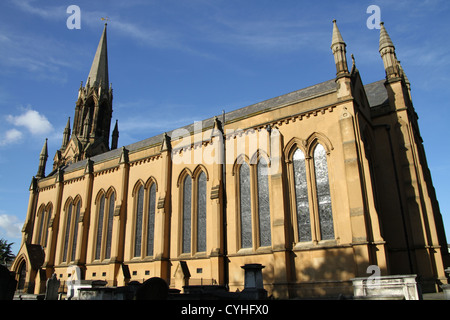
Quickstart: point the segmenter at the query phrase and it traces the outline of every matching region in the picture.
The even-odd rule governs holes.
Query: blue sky
[[[450,2],[446,0],[408,1],[385,1],[217,0],[112,0],[108,1],[60,0],[2,0],[0,4],[0,237],[14,243],[15,253],[19,249],[22,226],[26,216],[31,178],[37,171],[40,152],[46,137],[50,146],[47,173],[51,170],[54,154],[61,145],[63,130],[68,117],[73,117],[80,82],[86,80],[103,27],[102,17],[108,17],[109,78],[114,90],[113,123],[118,119],[120,132],[119,145],[126,145],[187,124],[293,91],[334,78],[335,70],[331,47],[332,19],[336,19],[347,46],[348,61],[353,52],[364,83],[370,83],[384,78],[384,69],[378,50],[379,30],[367,28],[368,7],[375,4],[380,8],[381,18],[396,47],[397,55],[412,85],[412,95],[431,172],[448,235],[450,235],[450,150],[448,146],[450,57]],[[77,5],[81,10],[81,29],[68,29],[66,23],[70,15],[66,11],[69,5]]]

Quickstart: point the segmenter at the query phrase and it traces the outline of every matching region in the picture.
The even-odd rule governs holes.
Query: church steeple
[[[107,24],[105,23],[89,72],[86,83],[81,82],[78,92],[78,97],[75,108],[75,114],[73,120],[72,132],[70,132],[70,117],[64,131],[62,147],[55,154],[53,167],[55,169],[63,165],[79,161],[105,152],[110,150],[110,131],[111,127],[113,91],[109,81],[107,41]]]
[[[106,34],[107,24],[105,23],[104,29],[100,40],[97,49],[86,83],[86,86],[93,87],[100,87],[108,89],[109,85],[108,63],[107,48],[107,38]]]
[[[78,100],[76,104],[72,136],[78,140],[81,148],[78,153],[78,159],[73,159],[78,161],[110,150],[109,145],[109,140],[112,112],[112,88],[109,83],[108,61],[107,48],[107,24],[105,24],[94,58],[85,85],[81,84],[78,95]]]

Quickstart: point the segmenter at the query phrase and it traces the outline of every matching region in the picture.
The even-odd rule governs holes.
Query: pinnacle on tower
[[[381,56],[383,60],[384,67],[386,72],[386,79],[388,80],[398,78],[400,77],[399,63],[397,59],[395,51],[395,47],[384,26],[384,22],[380,22],[380,32],[379,51]]]
[[[40,154],[39,161],[39,165],[37,175],[36,173],[36,178],[39,179],[45,177],[45,173],[46,163],[48,157],[48,153],[47,140],[49,139],[46,139],[43,147]]]
[[[62,150],[65,149],[69,142],[70,138],[71,131],[70,126],[70,117],[69,117],[65,128],[63,134],[63,140],[61,148]]]
[[[395,49],[394,45],[384,26],[384,22],[380,22],[380,34],[379,47],[379,51],[387,47],[391,47]]]
[[[119,132],[118,127],[118,120],[116,120],[115,127],[114,127],[112,135],[111,150],[117,149],[118,145]]]
[[[333,20],[333,30],[331,47],[335,60],[336,68],[337,72],[336,74],[338,78],[344,75],[348,75],[348,68],[346,56],[346,45],[338,28],[335,20]]]

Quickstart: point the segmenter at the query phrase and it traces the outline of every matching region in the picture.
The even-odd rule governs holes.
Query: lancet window
[[[194,172],[192,176],[189,172],[182,173],[181,208],[181,253],[184,254],[189,253],[194,254],[198,252],[206,252],[207,240],[207,174],[199,167]]]
[[[137,193],[135,221],[135,238],[134,253],[134,257],[139,257],[141,256],[142,234],[142,222],[143,218],[144,202],[144,186],[141,185],[138,190]]]
[[[142,258],[146,257],[150,257],[154,255],[155,235],[155,223],[157,204],[156,198],[157,188],[156,181],[151,177],[146,184],[139,182],[139,186],[135,188],[135,213],[134,217],[135,221],[134,234],[134,245],[133,256]]]
[[[115,203],[115,193],[112,189],[106,194],[101,190],[97,198],[97,212],[96,231],[95,254],[94,260],[102,260],[111,258],[111,247],[113,224],[114,213]]]
[[[255,247],[262,247],[271,246],[271,226],[270,203],[269,176],[269,169],[268,162],[264,157],[260,157],[256,165],[249,165],[245,160],[239,165],[238,176],[238,190],[239,198],[238,205],[240,228],[240,248],[253,248],[255,243]]]
[[[49,229],[51,220],[52,210],[52,206],[53,205],[49,204],[46,207],[42,206],[39,210],[38,212],[37,219],[39,219],[38,236],[36,240],[36,243],[41,245],[43,248],[47,247],[47,242]]]
[[[147,235],[147,256],[153,256],[154,252],[154,235],[155,221],[156,199],[156,184],[152,183],[149,190],[149,198],[148,212]]]
[[[250,168],[247,162],[243,162],[240,166],[239,171],[239,196],[240,230],[240,238],[241,248],[252,248],[252,225],[251,202],[250,173]]]
[[[80,215],[81,205],[81,200],[78,196],[75,200],[69,199],[66,204],[65,216],[63,249],[62,262],[68,262],[76,260],[76,250],[78,239],[78,228]]]
[[[330,240],[335,238],[333,216],[329,180],[329,175],[327,159],[327,152],[322,144],[318,143],[312,147],[311,156],[305,158],[305,154],[298,146],[294,151],[290,162],[291,178],[292,209],[294,216],[294,226],[296,242],[317,242],[323,240]]]

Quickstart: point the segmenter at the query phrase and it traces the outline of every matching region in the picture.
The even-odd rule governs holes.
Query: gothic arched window
[[[48,236],[51,220],[52,211],[52,207],[53,206],[49,205],[47,211],[47,218],[46,216],[47,221],[45,227],[44,238],[42,244],[43,242],[43,247],[47,247]]]
[[[156,184],[152,183],[149,190],[148,214],[147,231],[147,256],[153,256],[154,252],[154,225],[155,221],[156,199]]]
[[[76,203],[76,211],[74,221],[73,241],[72,244],[71,261],[74,261],[75,259],[76,251],[78,236],[78,223],[80,215],[81,205],[81,200],[78,200]]]
[[[206,192],[207,194],[206,185],[206,174],[202,171],[198,177],[197,182],[197,252],[206,252]]]
[[[294,153],[292,158],[294,178],[295,191],[295,198],[297,219],[297,228],[298,238],[300,242],[308,241],[312,241],[311,232],[311,228],[310,215],[308,193],[308,189],[306,172],[305,157],[303,152],[298,148]]]
[[[105,255],[105,259],[110,259],[111,255],[111,243],[112,239],[113,221],[114,217],[115,201],[115,193],[113,192],[109,195],[108,212],[107,222],[106,229],[106,242]]]
[[[329,176],[327,158],[327,151],[321,143],[312,144],[313,147],[310,151],[310,157],[306,157],[301,148],[296,148],[291,157],[291,188],[291,193],[293,197],[292,204],[293,219],[296,242],[308,242],[312,241],[316,243],[321,240],[331,240],[335,238],[329,181]]]
[[[192,180],[190,176],[186,175],[183,182],[183,200],[182,205],[183,203],[182,210],[182,253],[187,253],[191,252],[191,204],[192,184]]]
[[[102,240],[103,234],[103,223],[105,208],[105,196],[103,193],[99,201],[97,217],[98,215],[97,230],[97,237],[96,242],[95,259],[100,261],[101,257]]]
[[[45,208],[43,207],[39,209],[37,216],[38,222],[39,220],[38,234],[37,243],[42,245],[42,234],[44,226],[45,218]]]
[[[135,240],[134,253],[134,257],[139,257],[141,256],[142,234],[142,221],[143,217],[144,201],[144,187],[140,186],[137,192],[136,206],[136,210],[135,217],[136,217],[135,224]]]
[[[269,194],[268,171],[268,164],[264,158],[260,158],[257,165],[257,188],[258,210],[259,241],[260,246],[271,246],[271,230],[270,207]]]
[[[325,149],[320,143],[315,148],[313,156],[314,160],[317,202],[318,206],[318,212],[320,228],[320,236],[321,240],[325,240],[334,239],[334,235],[333,218],[331,204],[331,198],[329,184],[327,157]]]
[[[73,203],[71,200],[67,208],[65,231],[64,242],[63,257],[62,261],[65,262],[67,262],[67,254],[68,250],[70,233],[71,229],[71,223],[72,217]]]
[[[250,173],[249,165],[244,161],[239,168],[239,202],[240,224],[240,236],[241,248],[252,248],[252,226],[251,203]]]

